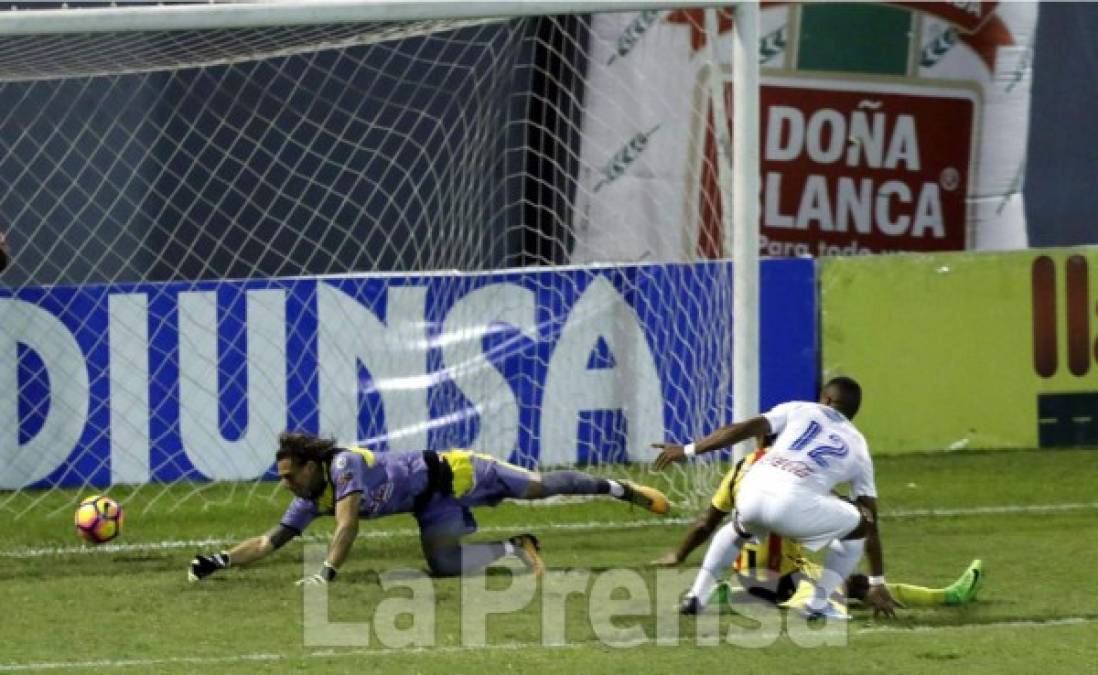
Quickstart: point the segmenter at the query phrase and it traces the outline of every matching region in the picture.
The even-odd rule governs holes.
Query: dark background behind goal
[[[260,277],[394,270],[483,269],[568,262],[571,240],[569,228],[578,164],[589,19],[581,16],[528,19],[466,28],[452,33],[250,63],[184,71],[0,85],[9,110],[0,129],[0,218],[18,258],[3,280],[7,285]],[[1098,244],[1098,118],[1093,113],[1098,91],[1098,4],[1042,2],[1039,18],[1024,194],[1031,246]]]

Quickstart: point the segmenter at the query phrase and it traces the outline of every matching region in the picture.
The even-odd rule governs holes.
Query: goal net
[[[169,509],[185,499],[278,498],[272,471],[277,434],[286,429],[306,430],[386,451],[466,447],[529,467],[582,465],[607,474],[633,472],[668,489],[681,515],[706,502],[726,465],[700,461],[658,477],[647,469],[654,441],[688,441],[731,419],[731,271],[719,248],[684,237],[676,257],[628,257],[591,245],[588,205],[627,169],[650,178],[660,173],[659,159],[642,156],[651,129],[627,129],[625,144],[609,145],[591,101],[590,63],[622,58],[663,11],[651,9],[615,15],[609,30],[594,30],[600,15],[335,22],[313,25],[132,28],[36,33],[24,27],[0,40],[0,216],[14,261],[0,281],[0,511],[65,516],[82,495],[109,490],[137,509]],[[617,82],[613,105],[626,107],[642,73]],[[651,210],[665,207],[639,180],[635,200]],[[57,8],[57,15],[93,17],[90,9]],[[678,215],[668,207],[668,236],[677,237]],[[178,8],[130,7],[135,17]],[[695,114],[710,114],[703,99]]]

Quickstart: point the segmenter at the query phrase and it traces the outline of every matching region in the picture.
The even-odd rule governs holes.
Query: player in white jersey
[[[830,380],[822,390],[819,403],[793,402],[779,405],[763,415],[719,429],[697,442],[685,445],[657,444],[661,451],[654,464],[657,469],[695,455],[715,450],[764,434],[778,434],[771,451],[744,475],[732,521],[717,531],[692,588],[684,600],[682,613],[697,613],[744,544],[771,533],[798,541],[811,551],[829,547],[823,575],[807,608],[810,614],[845,619],[845,613],[836,612],[828,600],[866,552],[871,570],[865,601],[878,613],[893,616],[897,604],[885,586],[882,549],[876,523],[877,503],[873,467],[865,439],[850,421],[860,408],[861,388],[852,378],[840,377]],[[833,487],[848,482],[853,503],[831,493]]]

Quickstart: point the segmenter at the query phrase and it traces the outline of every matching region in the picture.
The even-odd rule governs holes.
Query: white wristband
[[[691,442],[684,446],[683,450],[686,457],[692,457],[696,456],[696,447],[695,443]]]
[[[870,586],[881,586],[885,585],[885,578],[882,574],[881,576],[868,576],[868,582]]]

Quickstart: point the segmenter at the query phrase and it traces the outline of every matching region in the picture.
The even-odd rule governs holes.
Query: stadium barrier
[[[1054,447],[1098,444],[1098,347],[1090,280],[1098,264],[1098,248],[1072,248],[993,253],[960,253],[824,259],[819,264],[823,377],[842,372],[856,375],[866,389],[865,405],[858,421],[877,454],[980,448]]]
[[[470,447],[528,466],[651,459],[651,442],[688,439],[731,419],[731,382],[722,382],[713,360],[727,359],[731,344],[730,263],[632,265],[482,273],[382,274],[265,280],[23,287],[0,299],[0,371],[11,386],[0,388],[0,489],[200,480],[270,479],[277,434],[288,427],[359,440],[379,450]],[[818,355],[815,263],[795,259],[764,261],[761,275],[762,405],[814,395]]]

